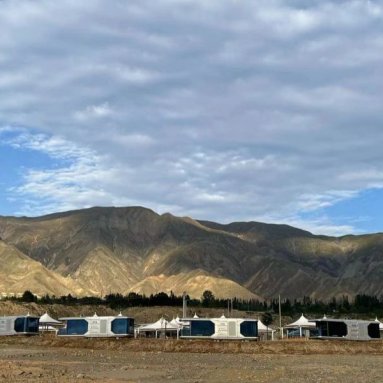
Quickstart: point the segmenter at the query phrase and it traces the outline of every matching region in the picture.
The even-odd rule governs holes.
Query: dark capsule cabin
[[[343,320],[339,319],[332,319],[325,318],[321,319],[311,320],[315,322],[317,331],[315,336],[311,338],[324,339],[332,339],[355,340],[373,340],[380,339],[379,323],[374,321],[356,320],[351,320],[347,319]]]
[[[258,340],[258,321],[253,319],[228,318],[222,317],[220,318],[195,318],[187,319],[189,325],[183,328],[181,332],[181,338],[207,338],[225,340]]]
[[[90,317],[72,317],[60,318],[60,320],[65,322],[65,326],[58,331],[58,336],[96,337],[123,337],[134,336],[134,319],[132,318],[120,315],[116,316],[99,316],[95,315]]]
[[[39,331],[39,317],[27,315],[25,316],[8,316],[0,317],[0,336],[4,335],[8,336],[9,335],[38,335]]]

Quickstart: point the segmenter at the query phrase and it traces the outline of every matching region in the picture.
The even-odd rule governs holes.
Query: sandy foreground
[[[154,382],[337,382],[383,382],[383,342],[344,342],[304,341],[246,342],[180,341],[173,340],[91,339],[68,339],[40,336],[31,338],[19,337],[8,337],[0,338],[0,382]]]

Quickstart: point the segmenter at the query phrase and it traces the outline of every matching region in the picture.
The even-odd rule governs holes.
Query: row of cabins
[[[176,318],[169,322],[164,318],[159,319],[156,323],[141,326],[136,329],[135,334],[136,337],[174,337],[186,339],[201,338],[224,339],[249,339],[258,339],[259,335],[258,321],[253,319],[249,319],[227,318],[223,316],[219,318],[201,318],[194,316],[193,318],[183,319]]]
[[[163,318],[152,324],[134,327],[134,319],[120,314],[116,316],[103,316],[77,317],[64,317],[59,322],[45,314],[41,317],[28,315],[22,316],[0,317],[0,335],[35,335],[41,331],[54,329],[58,327],[57,336],[92,337],[170,337],[186,339],[207,338],[219,340],[225,339],[232,340],[258,340],[267,330],[260,321],[253,319],[227,318],[223,316],[219,318],[200,318],[196,317],[184,319],[176,318],[169,322]],[[324,339],[369,340],[379,339],[383,326],[379,321],[329,319],[325,317],[320,319],[308,320],[302,316],[295,324],[296,328],[288,327],[287,336],[295,336],[298,330],[300,336],[306,336],[311,338]],[[294,331],[295,335],[290,334]]]

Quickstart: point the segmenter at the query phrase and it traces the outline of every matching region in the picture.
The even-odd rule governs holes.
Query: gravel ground
[[[188,351],[158,351],[158,344],[165,345],[166,341],[149,341],[145,346],[156,345],[157,351],[132,351],[132,347],[138,344],[134,340],[123,343],[91,339],[90,343],[75,339],[69,343],[56,341],[49,345],[49,341],[35,338],[2,338],[0,342],[0,382],[140,382],[147,383],[170,382],[292,382],[297,383],[326,382],[381,382],[383,375],[383,355],[380,344],[363,352],[363,342],[340,345],[304,342],[283,342],[283,348],[276,342],[267,342],[267,347],[262,348],[254,343],[253,352],[233,352],[227,349],[227,344],[223,343],[208,352],[210,342],[197,344],[200,350],[201,344],[205,346],[205,353],[190,352],[190,343],[174,343],[188,346]],[[89,348],[90,344],[96,347]]]

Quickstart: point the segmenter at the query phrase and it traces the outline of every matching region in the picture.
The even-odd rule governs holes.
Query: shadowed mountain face
[[[308,232],[284,225],[273,225],[254,222],[241,222],[223,225],[217,223],[176,217],[169,214],[159,215],[148,209],[139,207],[121,208],[102,208],[98,207],[35,218],[0,217],[0,236],[4,244],[17,251],[27,259],[36,261],[43,266],[44,271],[62,277],[67,289],[77,295],[81,293],[102,295],[112,292],[126,293],[130,291],[149,293],[161,291],[174,292],[180,295],[185,289],[191,296],[200,297],[204,290],[209,289],[218,297],[274,297],[278,295],[294,298],[306,295],[326,299],[335,295],[364,293],[383,295],[383,235],[348,236],[339,238],[315,236]],[[37,286],[31,286],[26,283],[13,287],[21,292],[27,289],[36,290]],[[8,253],[5,263],[16,262]]]
[[[84,294],[85,290],[70,278],[66,278],[52,271],[45,268],[42,264],[31,259],[20,252],[12,246],[0,241],[0,260],[1,264],[0,273],[0,292],[8,294],[11,293],[20,293],[26,290],[26,286],[33,286],[33,291],[37,294],[42,295],[47,293],[59,296],[70,294],[80,295]]]

